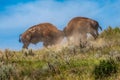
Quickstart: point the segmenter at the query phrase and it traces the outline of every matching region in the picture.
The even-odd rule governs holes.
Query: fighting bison
[[[98,34],[98,29],[99,27],[102,31],[102,28],[100,27],[98,22],[89,18],[83,17],[76,17],[71,20],[69,22],[65,28],[64,27],[64,32],[68,40],[70,41],[71,37],[72,37],[74,41],[86,40],[87,36],[87,33],[90,33],[94,38],[95,39],[98,37],[99,33]]]
[[[50,45],[54,45],[60,42],[61,42],[64,37],[64,33],[56,28],[53,24],[49,23],[42,23],[31,27],[22,34],[20,35],[19,42],[22,42],[23,44],[23,48],[28,48],[28,47],[30,43],[35,44],[37,44],[39,42],[43,42],[43,44],[46,48],[47,47]]]

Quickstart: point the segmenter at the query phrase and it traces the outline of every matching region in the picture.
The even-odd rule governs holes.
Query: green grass
[[[31,50],[12,51],[8,49],[7,49],[3,52],[4,51],[0,51],[0,71],[2,71],[2,75],[0,72],[0,76],[2,76],[0,79],[6,80],[120,80],[120,28],[116,27],[116,28],[107,27],[109,28],[107,29],[102,32],[97,40],[93,40],[91,44],[86,47],[82,48],[79,46],[68,46],[60,48],[60,50],[59,50],[54,47],[48,49],[34,50],[31,49]],[[117,63],[116,71],[115,73],[111,72],[110,72],[109,67],[106,67],[107,62],[108,60],[108,63],[111,58],[113,60],[116,65]],[[101,74],[100,79],[98,75],[96,79],[96,74],[100,74]],[[112,71],[111,64],[107,64],[109,65]],[[104,73],[104,69],[106,69],[107,72]],[[105,61],[105,63],[100,63],[103,61]],[[104,76],[106,75],[110,74],[109,76]],[[105,74],[103,75],[102,75],[102,73]],[[108,72],[107,70],[108,68]]]

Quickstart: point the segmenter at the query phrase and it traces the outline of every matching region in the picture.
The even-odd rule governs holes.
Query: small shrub
[[[10,64],[6,65],[4,65],[0,66],[0,80],[10,80],[10,77],[14,74],[15,74],[13,66]]]
[[[99,79],[111,76],[113,74],[117,73],[118,67],[117,63],[112,59],[108,59],[110,60],[104,60],[100,61],[100,64],[95,67],[94,71],[95,79]]]

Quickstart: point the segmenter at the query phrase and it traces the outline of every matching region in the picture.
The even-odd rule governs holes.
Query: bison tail
[[[19,37],[19,42],[21,42],[21,35],[23,34],[20,34]]]

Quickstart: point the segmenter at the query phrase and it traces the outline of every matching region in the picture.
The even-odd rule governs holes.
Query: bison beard
[[[57,44],[57,43],[61,42],[64,37],[64,33],[56,28],[55,26],[50,23],[42,23],[31,27],[22,34],[20,35],[19,42],[22,42],[23,44],[23,48],[28,48],[28,47],[30,43],[35,44],[37,44],[39,42],[43,42],[43,45],[46,47]]]

